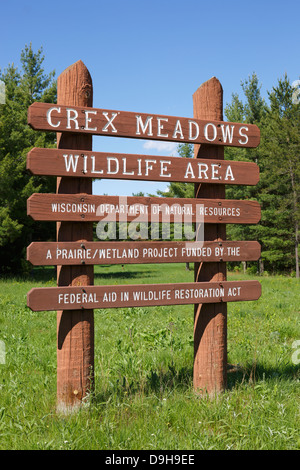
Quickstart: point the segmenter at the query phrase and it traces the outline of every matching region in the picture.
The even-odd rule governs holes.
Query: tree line
[[[295,97],[295,89],[286,74],[268,93],[268,102],[261,96],[261,88],[257,75],[254,73],[241,83],[242,97],[234,93],[230,102],[225,106],[224,113],[227,121],[254,124],[260,128],[261,136],[261,143],[256,149],[225,147],[225,159],[230,160],[255,162],[259,166],[260,172],[260,182],[255,186],[226,186],[226,198],[231,199],[255,200],[260,203],[262,215],[260,223],[255,225],[227,224],[227,238],[231,240],[256,240],[260,242],[262,249],[262,254],[257,267],[252,263],[254,270],[262,271],[291,273],[299,278],[299,235],[300,213],[299,203],[300,189],[300,103]],[[159,192],[160,196],[177,197],[194,197],[194,185],[186,183],[170,183],[166,192]],[[180,144],[178,152],[180,157],[193,157],[193,147],[188,144]]]
[[[251,161],[257,163],[260,169],[260,182],[255,186],[226,186],[226,197],[230,199],[249,199],[259,201],[262,211],[261,223],[255,225],[227,224],[227,238],[233,240],[258,240],[262,247],[262,255],[259,265],[259,270],[292,273],[299,277],[299,231],[300,217],[299,200],[300,178],[300,105],[295,97],[295,89],[287,76],[281,77],[269,92],[267,101],[261,96],[261,87],[257,75],[254,73],[241,83],[242,97],[237,93],[233,94],[231,100],[224,108],[224,119],[233,122],[256,124],[261,130],[261,144],[255,149],[225,147],[225,159],[232,160]],[[29,196],[35,192],[55,192],[56,181],[54,177],[31,176],[26,169],[26,155],[32,147],[56,147],[56,133],[35,132],[27,124],[27,109],[35,101],[56,103],[56,87],[55,72],[46,73],[44,69],[44,59],[42,47],[35,53],[31,45],[25,47],[20,56],[21,70],[12,63],[0,73],[0,81],[5,84],[5,104],[0,104],[0,256],[1,260],[0,271],[4,273],[15,273],[27,271],[31,268],[26,261],[26,248],[31,241],[46,241],[55,240],[55,224],[35,222],[27,216],[26,203]],[[166,192],[158,191],[157,195],[168,197],[194,197],[194,185],[190,183],[170,183]],[[181,143],[178,147],[178,157],[193,158],[193,145]]]

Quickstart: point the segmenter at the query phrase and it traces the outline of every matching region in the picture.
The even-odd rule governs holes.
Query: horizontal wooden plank
[[[191,222],[224,223],[256,224],[260,219],[261,214],[259,202],[253,201],[213,199],[142,197],[103,196],[80,194],[56,194],[34,193],[27,201],[27,212],[34,220],[55,221],[98,221],[103,220],[107,221],[164,222],[186,223]]]
[[[207,159],[197,159],[172,157],[109,153],[66,149],[50,149],[34,148],[27,154],[27,168],[35,175],[50,175],[59,176],[99,178],[109,179],[142,180],[155,181],[205,183],[240,185],[256,185],[259,180],[259,166],[252,162],[247,162]]]
[[[132,112],[82,107],[72,107],[46,103],[35,102],[28,109],[28,123],[33,129],[58,132],[87,133],[97,135],[155,140],[174,141],[180,143],[184,142],[196,144],[202,143],[226,146],[245,147],[258,147],[260,140],[260,132],[258,127],[252,124],[207,120],[202,120],[179,117]]]
[[[202,303],[213,303],[252,300],[257,300],[261,294],[261,286],[259,282],[255,281],[226,281],[218,283],[219,282],[181,283],[132,285],[104,286],[64,287],[34,288],[27,295],[27,306],[34,311],[57,310],[100,309],[123,307],[148,306],[171,305]]]
[[[188,242],[176,242],[178,241],[164,242],[149,241],[147,242],[119,242],[88,242],[34,242],[29,245],[27,249],[27,260],[34,265],[71,265],[90,264],[94,265],[99,264],[131,264],[154,263],[202,262],[231,261],[247,261],[259,259],[261,251],[260,244],[256,241]]]

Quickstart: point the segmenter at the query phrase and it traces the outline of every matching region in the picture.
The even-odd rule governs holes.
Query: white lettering
[[[47,112],[47,120],[48,124],[52,127],[59,127],[59,126],[61,122],[59,120],[55,125],[52,121],[52,117],[51,115],[53,111],[58,111],[56,112],[61,113],[61,108],[59,107],[51,107]]]
[[[87,173],[87,159],[88,159],[87,155],[84,155],[83,160],[83,173]]]
[[[243,142],[240,138],[238,141],[239,143],[243,145],[247,144],[248,140],[248,136],[247,135],[242,133],[242,130],[248,131],[249,130],[248,127],[244,126],[242,126],[239,130],[239,134],[240,136],[245,138],[245,139]]]
[[[232,181],[236,180],[235,179],[233,175],[232,169],[230,165],[229,164],[226,170],[225,178],[223,179],[228,180],[229,178],[229,176]]]
[[[66,129],[71,129],[71,121],[73,121],[75,125],[74,129],[79,129],[78,121],[77,120],[78,116],[78,112],[76,110],[69,108],[66,109],[67,113],[67,124]],[[72,113],[73,115],[70,114]]]
[[[171,174],[170,173],[164,174],[164,172],[166,172],[168,170],[165,165],[170,165],[171,163],[171,161],[167,161],[161,160],[160,163],[160,176],[163,177],[171,177]]]
[[[191,178],[195,178],[195,177],[192,166],[191,162],[188,162],[186,170],[184,177],[184,178],[188,178],[190,176]]]
[[[221,127],[223,137],[223,141],[226,143],[227,142],[227,138],[229,139],[229,143],[232,143],[233,137],[234,125],[228,126],[230,125],[226,125],[226,127],[224,130],[224,124],[222,124]],[[230,131],[231,128],[231,133]]]
[[[92,166],[91,173],[96,174],[103,174],[103,170],[96,170],[95,167],[95,156],[91,156],[92,162]]]
[[[122,158],[123,164],[123,175],[134,175],[134,171],[129,172],[125,171],[127,170],[127,160],[126,158]]]
[[[145,162],[145,175],[148,176],[149,174],[149,170],[153,170],[153,165],[149,164],[150,163],[156,163],[156,160],[146,159]]]
[[[180,120],[177,120],[175,127],[174,133],[173,134],[173,138],[175,139],[177,138],[177,134],[180,134],[180,138],[183,139],[184,139],[184,138],[181,125]]]
[[[116,133],[117,133],[117,130],[112,122],[116,118],[117,114],[118,113],[112,113],[112,117],[110,118],[109,119],[108,112],[102,112],[103,116],[107,119],[108,123],[103,127],[102,132],[108,132],[108,127],[111,126],[112,128],[111,132]]]
[[[162,134],[161,132],[163,129],[163,124],[162,126],[161,121],[163,121],[168,122],[168,118],[157,118],[158,123],[158,127],[157,136],[160,137],[168,137],[168,134]]]
[[[113,157],[107,157],[107,174],[117,174],[119,170],[119,162],[117,158]],[[111,162],[114,161],[115,163],[115,169],[116,170],[112,171],[111,166]]]
[[[241,287],[233,287],[228,289],[228,296],[230,297],[234,296],[232,297],[240,296],[240,291]]]
[[[106,291],[103,296],[103,302],[115,302],[117,300],[117,296],[116,292],[110,292],[106,293]]]
[[[142,160],[140,159],[137,160],[138,166],[138,175],[141,176],[142,174],[141,166],[142,162]]]
[[[211,123],[209,123],[205,125],[204,130],[204,135],[206,139],[206,140],[210,141],[214,141],[216,139],[217,135],[217,129],[215,125]],[[213,130],[213,136],[211,139],[208,135],[208,127],[211,126]]]
[[[146,135],[150,136],[153,136],[152,129],[152,121],[153,117],[151,116],[149,116],[147,117],[145,125],[143,123],[142,118],[140,115],[136,115],[137,122],[136,135],[141,135],[140,129],[140,127],[144,135],[146,131],[148,126],[149,126],[148,134]]]
[[[89,125],[90,121],[91,123],[91,118],[89,118],[89,114],[92,114],[97,115],[97,111],[85,111],[85,118],[86,116],[85,123],[85,128],[86,130],[97,131],[97,127],[91,127],[90,129]]]
[[[52,203],[51,206],[52,212],[65,213],[65,212],[70,213],[95,213],[95,204],[81,203]]]
[[[207,173],[208,169],[208,165],[203,163],[198,163],[199,175],[199,179],[202,179],[202,172],[204,175],[204,179],[208,179]]]
[[[199,134],[199,127],[197,123],[195,121],[189,120],[189,140],[196,140],[198,138]],[[193,125],[195,127],[196,133],[193,135],[192,129]]]
[[[218,172],[218,164],[211,164],[212,174],[212,178],[213,180],[217,180],[219,179]]]
[[[79,159],[79,155],[75,155],[69,154],[71,155],[63,154],[63,156],[65,160],[65,167],[67,172],[69,172],[72,166],[72,171],[75,173],[77,169],[78,159]]]

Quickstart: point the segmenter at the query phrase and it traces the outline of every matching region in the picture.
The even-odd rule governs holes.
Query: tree
[[[238,199],[256,199],[261,205],[262,216],[260,223],[254,226],[229,225],[227,233],[230,239],[258,240],[262,246],[262,258],[267,268],[276,271],[283,271],[295,268],[297,277],[299,274],[298,248],[299,240],[299,137],[300,127],[299,116],[300,106],[293,103],[293,89],[286,76],[268,93],[269,101],[268,106],[260,95],[260,88],[256,75],[254,74],[241,84],[246,99],[244,104],[235,93],[232,97],[232,101],[225,109],[225,113],[228,120],[253,123],[261,129],[261,145],[256,149],[243,149],[225,148],[225,158],[236,160],[253,161],[259,165],[260,173],[260,182],[254,187],[228,187],[226,192],[227,198]]]
[[[26,246],[34,239],[48,239],[55,236],[55,226],[49,228],[49,224],[36,224],[27,216],[26,205],[27,198],[34,192],[55,192],[55,179],[50,177],[43,177],[31,176],[26,169],[26,157],[28,152],[33,146],[42,147],[54,147],[56,137],[54,133],[45,133],[34,131],[27,125],[27,107],[35,101],[56,102],[56,84],[54,80],[54,71],[46,75],[43,68],[44,57],[41,48],[34,54],[31,44],[21,52],[21,71],[11,63],[4,71],[0,70],[0,80],[5,83],[5,104],[0,105],[0,160],[1,164],[0,177],[0,252],[1,262],[0,271],[5,272],[18,272],[26,268],[25,255]]]
[[[225,110],[225,114],[228,121],[237,122],[243,122],[251,124],[255,124],[261,129],[262,121],[267,111],[267,105],[261,95],[261,86],[255,73],[246,80],[241,82],[242,89],[244,94],[244,101],[240,100],[238,94],[233,94],[231,103],[226,105]],[[225,159],[254,162],[260,167],[260,182],[255,186],[228,186],[226,189],[226,197],[229,199],[256,200],[260,202],[261,190],[264,184],[262,176],[264,163],[262,158],[260,145],[257,149],[245,148],[239,148],[225,147]],[[230,240],[258,240],[261,244],[260,233],[260,224],[254,225],[249,225],[229,224],[227,227],[227,235]]]
[[[286,268],[293,264],[298,278],[299,278],[299,255],[298,251],[299,239],[300,210],[299,206],[300,176],[300,106],[297,102],[293,104],[293,88],[287,76],[282,79],[278,80],[278,85],[269,92],[270,106],[264,120],[262,138],[262,149],[264,153],[265,167],[265,179],[267,183],[263,195],[266,208],[273,221],[273,232],[271,237],[266,236],[264,242],[275,262]]]
[[[260,171],[260,182],[255,186],[227,185],[226,190],[226,199],[256,200],[260,203],[262,216],[259,224],[253,225],[227,224],[227,238],[233,240],[258,240],[262,247],[262,257],[258,264],[258,271],[263,270],[263,262],[267,269],[275,271],[284,271],[295,269],[297,278],[299,275],[299,230],[300,218],[299,201],[300,179],[300,102],[294,98],[298,95],[286,76],[268,93],[269,104],[261,97],[261,88],[256,74],[254,73],[241,83],[243,94],[242,100],[236,92],[232,96],[231,103],[227,104],[225,108],[226,119],[231,122],[243,122],[257,125],[261,131],[261,144],[257,149],[225,147],[225,160],[249,161],[258,164]],[[170,183],[167,191],[157,193],[166,197],[194,197],[194,185],[190,183]],[[184,157],[192,157],[192,145],[184,144],[179,147],[179,156]]]

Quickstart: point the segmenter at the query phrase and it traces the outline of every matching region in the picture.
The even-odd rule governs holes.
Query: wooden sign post
[[[67,412],[76,408],[82,403],[82,399],[92,391],[93,385],[94,353],[94,324],[93,309],[75,309],[67,312],[58,308],[57,318],[57,409],[62,412]],[[58,77],[57,88],[57,101],[59,105],[74,106],[92,106],[93,94],[92,80],[88,71],[82,62],[78,61],[66,70]],[[58,265],[57,280],[57,286],[88,286],[93,285],[93,266],[80,264],[75,266]],[[74,223],[66,221],[57,223],[57,242],[71,241],[78,242],[93,241],[93,223],[79,222]],[[57,182],[57,195],[82,193],[87,194],[92,194],[92,178],[71,178],[58,177]],[[57,145],[58,149],[92,150],[92,135],[63,133],[57,135]]]
[[[223,391],[227,384],[227,303],[223,303],[195,304],[194,333],[194,387],[198,392],[213,395]],[[195,118],[200,119],[223,120],[223,91],[220,83],[215,77],[200,86],[193,96]],[[226,282],[226,263],[221,261],[214,263],[204,263],[196,262],[194,266],[196,282]],[[197,183],[195,187],[195,198],[225,199],[225,187],[214,184],[207,185]],[[226,239],[226,225],[217,223],[215,224],[205,224],[204,231],[204,240],[223,243]],[[195,158],[205,158],[208,154],[222,162],[224,158],[224,148],[219,146],[208,146],[204,144],[195,146]]]
[[[227,379],[227,302],[257,300],[261,294],[261,285],[255,281],[228,282],[226,276],[226,261],[258,260],[261,248],[257,242],[226,241],[226,223],[256,224],[262,215],[257,201],[225,200],[225,184],[255,185],[259,178],[258,165],[248,162],[224,161],[224,146],[257,147],[260,140],[260,132],[256,125],[223,122],[222,88],[218,80],[213,78],[201,86],[194,95],[194,119],[92,108],[92,83],[90,75],[83,63],[79,61],[64,71],[58,78],[58,104],[34,103],[28,108],[28,124],[36,130],[57,131],[57,149],[33,149],[28,153],[27,167],[32,174],[57,176],[57,194],[34,194],[27,200],[27,212],[34,220],[55,221],[57,225],[57,242],[34,242],[27,248],[27,259],[34,265],[58,265],[57,287],[33,289],[28,293],[27,304],[34,311],[57,309],[57,407],[59,411],[68,412],[76,409],[93,389],[94,349],[94,309],[124,307],[194,304],[194,387],[197,392],[213,395],[225,390]],[[108,286],[93,286],[93,264],[158,263],[195,262],[194,282],[173,284]],[[93,223],[120,222],[131,223],[174,223],[174,230],[187,222],[195,224],[197,232],[204,223],[204,240],[198,236],[192,241],[182,242],[149,240],[150,236],[138,241],[102,241],[93,241]],[[92,195],[92,178],[191,182],[195,184],[195,197],[188,199],[177,198],[97,196]],[[92,134],[121,137],[195,143],[195,159],[92,152]]]

